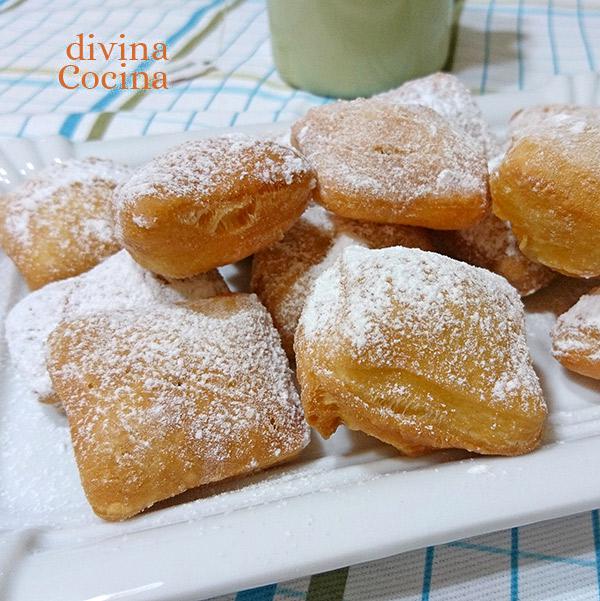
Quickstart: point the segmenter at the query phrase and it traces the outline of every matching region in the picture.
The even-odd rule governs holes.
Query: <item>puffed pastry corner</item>
[[[399,247],[378,250],[350,247],[318,279],[305,305],[296,334],[295,351],[302,400],[308,422],[327,438],[341,423],[391,444],[407,455],[419,455],[435,449],[458,448],[484,454],[517,455],[532,451],[540,441],[547,411],[538,379],[533,369],[525,337],[523,305],[516,290],[500,276],[435,253]]]
[[[236,294],[177,305],[100,313],[59,325],[50,338],[49,372],[68,419],[74,451],[84,491],[94,511],[106,520],[120,520],[134,515],[162,499],[169,498],[188,489],[277,464],[292,458],[308,443],[309,434],[288,363],[268,313],[254,295]]]
[[[74,277],[51,283],[29,294],[15,305],[8,314],[5,324],[5,335],[10,356],[24,386],[34,394],[43,403],[59,405],[60,401],[53,388],[46,366],[48,351],[47,338],[61,321],[75,319],[98,312],[136,308],[147,308],[189,300],[194,300],[229,294],[229,289],[216,269],[185,280],[167,280],[145,270],[134,261],[127,251],[123,250],[106,259],[89,271]]]
[[[576,304],[558,318],[552,332],[552,352],[554,357],[565,367],[580,374],[600,380],[600,286],[582,296]]]

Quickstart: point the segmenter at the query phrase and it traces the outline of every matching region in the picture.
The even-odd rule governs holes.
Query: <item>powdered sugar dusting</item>
[[[281,335],[284,347],[291,357],[295,330],[305,301],[317,277],[331,265],[344,248],[353,245],[375,248],[398,245],[419,247],[428,249],[432,248],[427,234],[422,229],[408,226],[370,223],[351,220],[334,215],[319,205],[311,204],[299,220],[281,241],[256,254],[253,263],[252,286],[273,316],[275,324]]]
[[[532,367],[524,331],[524,310],[518,294],[504,279],[490,272],[434,253],[398,247],[381,250],[369,250],[353,247],[344,251],[335,264],[318,278],[304,308],[300,322],[304,337],[312,346],[323,340],[346,349],[359,364],[367,348],[369,365],[383,369],[392,367],[396,341],[384,332],[390,328],[404,340],[418,341],[423,357],[416,357],[408,367],[413,374],[430,379],[441,386],[465,393],[486,403],[497,403],[515,407],[524,413],[543,404],[539,382]],[[431,363],[438,365],[435,373],[430,372]]]
[[[557,321],[552,333],[552,351],[554,356],[559,359],[573,354],[577,354],[592,362],[600,362],[600,286],[583,295],[575,305],[565,313],[561,315]]]
[[[39,228],[45,225],[52,231],[55,221],[62,224],[66,222],[72,229],[72,234],[83,244],[88,237],[106,243],[113,241],[113,221],[108,199],[116,185],[129,174],[129,169],[112,161],[94,158],[79,160],[73,159],[54,164],[34,174],[22,184],[20,188],[8,197],[4,222],[5,234],[27,248],[33,243],[32,227]],[[73,194],[77,196],[77,210],[81,210],[81,219],[69,219],[69,215],[64,215],[65,211],[72,213]],[[99,212],[96,204],[90,202],[99,196],[104,196],[104,208]]]
[[[551,270],[530,260],[522,254],[509,222],[501,220],[490,212],[480,223],[466,229],[439,233],[438,237],[444,246],[444,250],[453,257],[493,271],[505,277],[524,296],[534,293],[552,280],[555,275]]]
[[[298,452],[308,443],[309,435],[291,373],[269,315],[254,295],[234,295],[187,304],[97,314],[64,325],[51,337],[50,372],[59,389],[70,391],[64,401],[84,486],[103,488],[124,496],[149,478],[166,479],[166,497],[187,488],[272,464]],[[170,462],[175,462],[189,478],[172,484],[169,479]],[[122,485],[123,491],[116,491],[94,474],[112,473]]]
[[[13,307],[6,319],[6,337],[11,358],[23,380],[43,400],[54,402],[52,385],[46,368],[47,352],[47,338],[55,327],[64,319],[75,319],[100,311],[146,307],[211,297],[229,292],[227,287],[216,271],[185,280],[176,280],[169,282],[144,270],[123,250],[109,258],[85,274],[50,284],[30,294]]]
[[[115,203],[118,209],[135,206],[136,202],[145,197],[169,198],[185,196],[191,198],[201,207],[205,206],[212,195],[223,197],[241,182],[249,186],[259,183],[266,186],[284,182],[289,185],[308,174],[310,169],[305,160],[291,147],[271,140],[255,138],[240,134],[232,134],[189,141],[157,157],[136,171],[115,193]],[[151,228],[153,224],[145,220],[139,223],[141,216],[133,214],[133,218],[140,227]]]
[[[464,143],[464,134],[453,129],[443,117],[427,107],[395,105],[378,99],[343,101],[310,110],[292,129],[294,142],[306,155],[318,172],[320,188],[326,192],[351,195],[368,199],[383,199],[387,202],[403,205],[413,203],[424,197],[481,196],[484,203],[487,192],[487,171],[484,157],[470,145]]]
[[[453,75],[445,73],[437,73],[426,77],[407,82],[398,88],[378,95],[377,98],[396,104],[405,105],[419,105],[431,108],[451,123],[454,128],[467,134],[475,149],[483,155],[488,155],[488,146],[487,141],[489,137],[488,128],[480,109],[469,91],[459,79]]]

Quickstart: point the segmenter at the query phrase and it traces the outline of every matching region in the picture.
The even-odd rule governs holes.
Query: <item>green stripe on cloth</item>
[[[344,596],[349,568],[342,568],[340,569],[315,575],[311,577],[306,599],[306,601],[341,601]]]
[[[179,59],[183,57],[193,50],[204,38],[216,29],[222,22],[226,14],[238,6],[244,0],[235,0],[232,2],[228,3],[214,14],[206,26],[196,33],[177,53],[173,55],[172,60]],[[143,99],[150,90],[141,90],[127,99],[122,106],[114,111],[101,113],[92,126],[87,139],[92,140],[102,139],[118,111],[122,111],[133,110]]]

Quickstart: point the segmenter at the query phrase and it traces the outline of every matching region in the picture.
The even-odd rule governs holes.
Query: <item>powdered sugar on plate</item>
[[[227,287],[216,271],[185,280],[175,280],[168,282],[143,269],[123,250],[109,258],[85,274],[50,284],[30,294],[13,307],[6,320],[6,337],[12,361],[23,380],[45,402],[56,402],[46,368],[47,350],[46,340],[54,328],[64,319],[73,319],[100,311],[141,307],[149,308],[158,304],[168,304],[184,300],[193,300],[227,293]]]

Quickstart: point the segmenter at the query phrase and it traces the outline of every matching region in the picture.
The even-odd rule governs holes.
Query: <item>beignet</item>
[[[552,352],[555,358],[565,367],[580,374],[600,380],[600,286],[581,296],[579,301],[566,312],[559,317],[552,331]]]
[[[36,172],[13,192],[0,199],[0,245],[18,268],[30,289],[34,290],[50,282],[77,275],[90,269],[103,259],[118,251],[120,246],[115,237],[111,199],[114,187],[129,174],[129,169],[112,161],[94,158],[80,160],[68,159]]]
[[[296,224],[288,231],[282,240],[254,255],[252,266],[251,288],[259,297],[271,314],[275,326],[279,332],[288,357],[293,358],[294,333],[306,298],[319,274],[334,261],[344,248],[351,245],[359,245],[376,248],[398,245],[433,250],[428,231],[423,229],[409,226],[369,223],[345,219],[335,215],[318,205],[311,205]]]
[[[441,115],[426,106],[402,106],[374,98],[368,100],[342,101],[312,109],[292,126],[292,143],[303,152],[316,170],[318,178],[315,200],[336,214],[358,220],[421,226],[437,229],[460,229],[474,224],[484,216],[488,207],[487,170],[485,156],[471,144],[467,135],[457,130]]]
[[[501,218],[509,221],[519,242],[520,250],[531,259],[567,275],[582,277],[600,276],[600,144],[600,109],[570,107],[563,111],[551,107],[546,111],[537,108],[537,117],[514,136],[512,145],[491,178],[491,187],[494,212]]]
[[[314,174],[304,159],[293,148],[268,140],[260,140],[240,134],[202,139],[185,143],[156,158],[136,171],[115,193],[118,230],[124,246],[141,265],[156,273],[173,278],[185,278],[240,260],[280,239],[299,217],[307,205],[314,183]]]
[[[375,250],[354,247],[346,249],[336,262],[318,278],[304,307],[295,338],[297,372],[306,419],[326,438],[342,423],[387,442],[408,455],[418,455],[435,449],[458,448],[485,454],[516,455],[530,451],[538,445],[547,413],[538,379],[533,369],[525,337],[523,305],[515,289],[497,275],[435,253],[399,247]]]
[[[267,312],[254,295],[236,294],[179,305],[96,314],[76,321],[62,323],[50,336],[49,372],[67,414],[76,459],[84,491],[94,511],[105,520],[121,520],[192,487],[265,468],[292,458],[308,443],[309,434],[284,351]]]
[[[493,213],[489,213],[481,222],[472,227],[457,231],[437,232],[436,238],[445,254],[473,265],[488,269],[506,278],[519,292],[523,296],[527,296],[539,290],[548,284],[557,274],[544,266],[532,261],[520,252],[517,241],[509,223],[498,218]]]
[[[135,308],[150,308],[158,305],[205,298],[228,293],[228,288],[216,270],[185,280],[167,281],[143,269],[123,250],[108,258],[91,270],[79,276],[48,284],[42,288],[28,295],[13,307],[7,316],[5,333],[11,359],[24,384],[38,396],[41,402],[54,404],[60,401],[54,392],[46,366],[48,350],[47,339],[54,328],[63,320],[75,319],[102,311]]]

